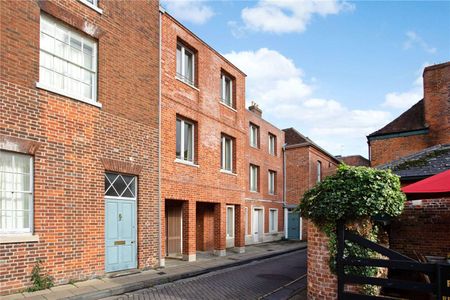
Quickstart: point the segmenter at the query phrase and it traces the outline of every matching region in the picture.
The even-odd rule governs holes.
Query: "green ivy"
[[[336,273],[336,256],[337,252],[336,241],[336,221],[344,221],[349,230],[356,232],[374,242],[378,242],[378,227],[371,221],[371,217],[378,216],[398,216],[403,211],[405,196],[401,191],[400,178],[388,170],[378,170],[366,167],[353,167],[342,164],[338,168],[336,174],[329,176],[305,193],[298,208],[301,212],[302,216],[310,220],[320,228],[329,238],[328,248],[330,253],[329,265],[331,272]],[[353,243],[346,241],[344,249],[344,257],[355,257],[372,258],[377,257],[377,253]],[[377,275],[378,268],[373,267],[347,266],[344,271],[348,274],[373,277]],[[375,294],[375,289],[371,286],[363,286],[363,292],[367,294]],[[358,226],[348,226],[353,224],[358,224]]]

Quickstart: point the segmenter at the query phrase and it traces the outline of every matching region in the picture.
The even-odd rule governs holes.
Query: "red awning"
[[[409,185],[402,188],[402,190],[406,195],[413,194],[431,194],[430,196],[437,194],[443,194],[448,193],[450,196],[450,170],[448,170],[425,179]]]

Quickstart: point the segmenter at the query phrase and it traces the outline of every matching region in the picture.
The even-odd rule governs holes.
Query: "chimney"
[[[434,65],[425,68],[423,73],[424,87],[424,105],[425,121],[429,128],[429,133],[432,144],[445,144],[450,143],[450,66],[450,62]]]
[[[260,117],[262,117],[262,111],[257,104],[253,101],[252,101],[251,105],[248,107],[249,111],[250,111],[259,116]]]

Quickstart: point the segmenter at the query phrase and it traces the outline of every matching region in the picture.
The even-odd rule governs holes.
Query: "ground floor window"
[[[269,231],[272,232],[276,232],[278,227],[278,210],[276,209],[270,209],[269,212]]]
[[[32,232],[33,204],[33,160],[31,156],[10,152],[0,151],[0,233],[21,233]]]
[[[234,206],[227,206],[226,221],[226,234],[227,238],[233,238],[234,236]]]

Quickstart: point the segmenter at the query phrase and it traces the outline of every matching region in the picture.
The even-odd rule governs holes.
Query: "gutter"
[[[158,255],[159,267],[165,267],[165,261],[162,255],[162,232],[161,201],[161,125],[161,112],[162,108],[161,104],[162,100],[162,65],[161,61],[162,47],[162,15],[166,12],[160,5],[159,10],[159,71],[159,81],[158,104],[158,198],[158,246]]]

